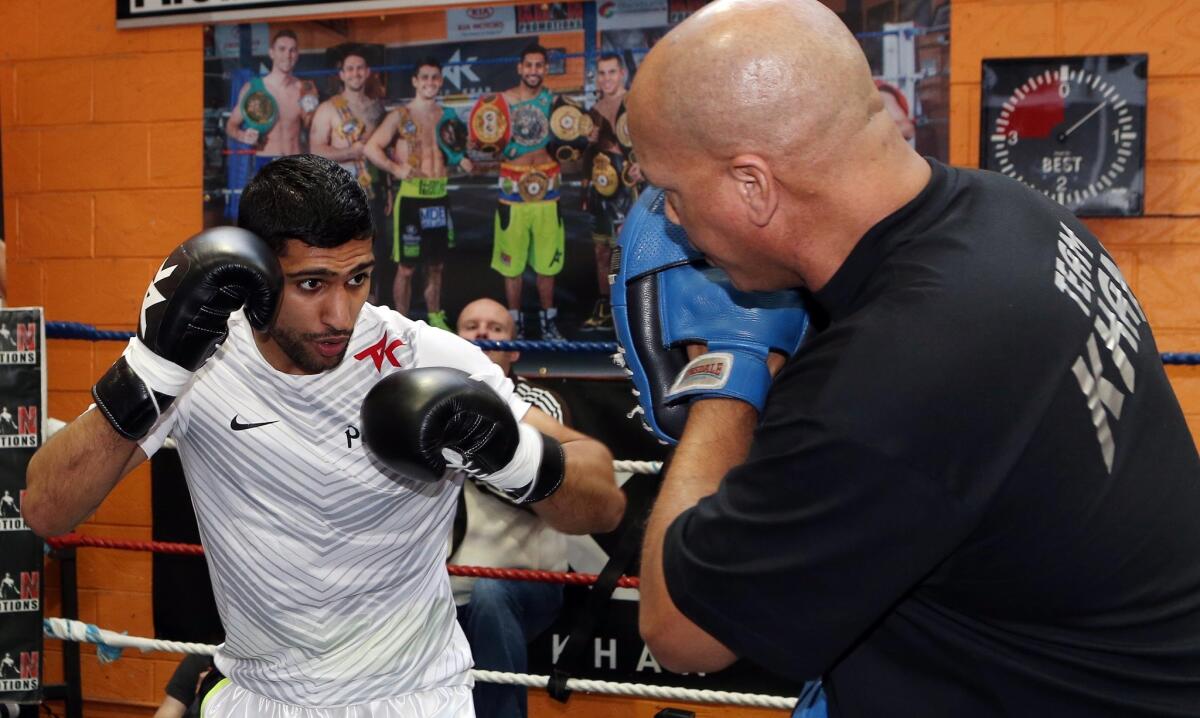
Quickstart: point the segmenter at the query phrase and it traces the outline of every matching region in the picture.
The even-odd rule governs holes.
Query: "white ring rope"
[[[570,678],[566,683],[566,688],[571,691],[624,696],[789,710],[795,709],[797,698],[723,691],[613,682],[598,680]],[[59,618],[45,618],[43,622],[45,636],[52,638],[97,644],[100,662],[111,662],[119,658],[122,648],[135,648],[145,652],[153,651],[210,655],[214,653],[216,646],[205,644],[143,638],[101,629],[94,625],[75,620]],[[547,676],[473,669],[472,674],[475,680],[488,683],[525,686],[545,689],[550,681]]]
[[[662,462],[656,461],[614,460],[613,467],[615,472],[629,472],[635,474],[656,474],[661,472]]]

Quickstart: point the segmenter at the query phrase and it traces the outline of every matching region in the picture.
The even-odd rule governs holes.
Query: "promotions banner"
[[[557,3],[516,5],[516,30],[518,34],[532,34],[583,31],[583,3]]]
[[[25,525],[21,511],[24,495],[26,466],[43,439],[46,398],[43,315],[40,308],[17,309],[0,309],[0,702],[33,703],[41,700],[42,648],[42,595],[43,543]]]
[[[668,18],[668,0],[600,0],[597,5],[598,21],[598,28],[602,31],[624,29],[654,28],[666,25]]]
[[[116,0],[116,24],[118,28],[131,28],[160,25],[199,24],[298,17],[307,15],[369,11],[392,11],[405,8],[427,7],[428,3],[421,0]],[[440,0],[439,5],[465,5],[473,0]]]

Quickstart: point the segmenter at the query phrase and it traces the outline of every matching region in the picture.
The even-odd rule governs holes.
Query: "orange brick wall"
[[[5,234],[9,242],[9,290],[12,305],[45,305],[48,318],[83,321],[109,328],[132,328],[139,298],[157,263],[180,239],[201,228],[202,33],[195,27],[115,31],[112,0],[42,0],[36,2],[0,2],[0,125],[3,137]],[[982,57],[1148,51],[1151,57],[1147,144],[1147,214],[1145,219],[1090,221],[1114,253],[1145,306],[1164,350],[1200,350],[1200,303],[1193,301],[1200,286],[1200,134],[1188,120],[1189,108],[1200,106],[1200,8],[1185,0],[953,0],[950,157],[955,164],[974,165],[978,157],[979,62]],[[152,635],[149,556],[86,549],[80,556],[80,602],[82,619],[136,635]],[[169,655],[131,656],[102,667],[85,646],[83,677],[89,717],[149,716],[176,661]],[[50,414],[69,419],[87,406],[91,381],[120,353],[118,344],[54,341],[50,347]],[[83,530],[112,537],[149,539],[149,472],[141,469],[122,483]],[[355,19],[354,34],[432,41],[442,31],[432,12],[401,17]],[[660,706],[651,701],[618,703],[579,696],[567,707],[573,715],[652,716]],[[1170,370],[1192,425],[1200,429],[1200,368]],[[47,642],[46,681],[61,681],[58,645]],[[48,566],[46,615],[58,614],[56,567]],[[530,700],[535,716],[567,715],[563,708],[537,695]],[[744,715],[748,712],[700,708],[699,715]],[[548,44],[578,49],[568,38],[547,37]]]
[[[1094,219],[1087,222],[1111,251],[1148,314],[1161,351],[1200,351],[1200,128],[1193,113],[1200,104],[1200,3],[1182,0],[953,0],[951,39],[951,161],[956,164],[977,166],[979,153],[980,63],[982,58],[1122,53],[1148,53],[1149,59],[1145,217],[1133,219]],[[1200,434],[1200,368],[1171,367],[1167,368],[1195,436]]]
[[[0,2],[0,119],[3,141],[6,232],[12,305],[45,305],[48,318],[77,320],[115,328],[132,328],[140,296],[156,266],[175,243],[200,227],[202,34],[198,27],[117,33],[112,3],[105,0],[43,0],[38,3]],[[82,553],[78,573],[80,612],[83,620],[140,635],[152,635],[150,555],[93,551]],[[86,646],[82,668],[85,694],[90,700],[148,706],[155,702],[176,661],[172,656],[133,656],[103,667]],[[50,415],[70,419],[88,405],[91,381],[121,351],[117,343],[55,342],[49,344]],[[136,539],[150,538],[149,472],[143,468],[124,481],[84,529],[92,534]],[[47,565],[45,615],[59,615],[57,566]],[[61,682],[61,652],[57,642],[47,641],[46,681]],[[105,710],[99,702],[87,712],[93,716],[148,714]]]

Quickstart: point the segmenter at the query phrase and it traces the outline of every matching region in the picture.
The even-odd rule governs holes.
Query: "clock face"
[[[1082,216],[1141,215],[1144,195],[1144,145],[1147,57],[1143,55],[1104,56],[985,60],[983,68],[981,131],[981,166],[1019,180]]]

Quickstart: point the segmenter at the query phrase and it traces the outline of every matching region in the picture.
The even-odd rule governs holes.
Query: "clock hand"
[[[1093,116],[1107,105],[1107,100],[1106,100],[1097,106],[1074,124],[1064,132],[1058,135],[1057,139],[1061,142],[1066,140],[1066,138]]]

